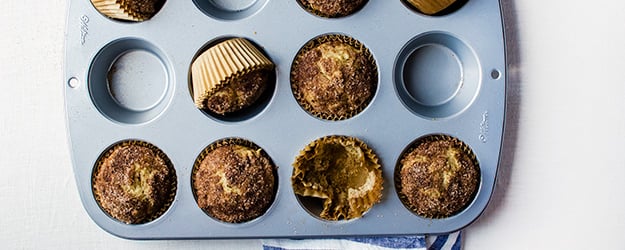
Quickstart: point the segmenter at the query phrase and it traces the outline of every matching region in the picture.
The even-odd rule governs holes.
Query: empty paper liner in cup
[[[194,101],[196,106],[201,109],[207,108],[207,101],[211,95],[223,88],[236,81],[253,75],[263,71],[268,71],[274,68],[274,64],[258,49],[248,40],[241,38],[233,38],[220,43],[208,49],[195,59],[191,67],[193,94]],[[246,106],[251,103],[244,103],[240,106]],[[247,102],[255,100],[247,100]]]
[[[458,2],[458,0],[406,0],[407,2],[419,11],[427,15],[434,15],[439,13],[445,10],[450,7],[450,6],[456,2]]]
[[[302,198],[311,197],[322,199],[322,210],[318,215],[321,219],[332,220],[346,220],[359,218],[381,199],[383,182],[381,166],[375,153],[362,141],[354,137],[340,136],[326,136],[311,143],[303,149],[293,164],[294,168],[291,178],[294,192]]]

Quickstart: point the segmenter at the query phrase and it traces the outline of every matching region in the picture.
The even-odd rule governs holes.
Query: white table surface
[[[625,249],[622,235],[625,231],[625,2],[614,0],[581,1],[503,0],[508,31],[509,79],[508,115],[503,157],[495,193],[487,210],[476,222],[466,229],[465,249]],[[0,200],[0,249],[185,249],[260,248],[259,240],[214,241],[128,241],[109,235],[92,222],[81,205],[73,176],[65,130],[63,90],[63,35],[65,28],[66,0],[4,0],[0,6]]]

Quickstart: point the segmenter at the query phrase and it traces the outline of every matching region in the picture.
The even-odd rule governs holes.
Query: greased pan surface
[[[440,16],[429,16],[417,13],[400,1],[371,0],[355,14],[340,18],[322,18],[309,13],[294,0],[220,1],[167,1],[159,12],[149,20],[135,23],[112,20],[100,14],[88,0],[71,0],[69,6],[66,36],[65,83],[65,99],[68,131],[75,177],[84,208],[100,227],[117,236],[134,239],[239,238],[302,237],[375,235],[438,234],[458,230],[468,225],[483,212],[493,191],[500,156],[505,109],[506,73],[504,38],[500,5],[497,0],[470,0],[455,12]],[[301,150],[312,141],[328,135],[345,135],[359,138],[375,151],[382,166],[384,185],[382,199],[361,218],[336,222],[322,220],[308,212],[299,202],[291,186],[292,165]],[[377,90],[370,104],[354,117],[339,121],[327,121],[312,116],[299,106],[291,89],[290,72],[293,59],[307,41],[325,34],[340,34],[350,36],[365,45],[374,57],[378,72]],[[265,150],[278,168],[278,186],[275,200],[264,215],[249,222],[237,224],[224,223],[210,217],[197,206],[191,186],[191,174],[196,157],[211,143],[229,137],[245,138]],[[467,208],[455,215],[441,219],[423,218],[408,210],[396,193],[394,173],[401,154],[415,141],[425,136],[438,134],[449,135],[462,141],[472,149],[479,163],[481,179],[476,196]],[[173,203],[162,216],[146,224],[128,225],[111,218],[99,206],[92,191],[92,174],[99,156],[113,145],[126,140],[145,141],[161,149],[171,160],[177,176],[177,188]],[[225,119],[210,116],[196,108],[190,90],[190,65],[203,47],[210,43],[228,37],[245,37],[260,47],[276,65],[276,80],[265,103],[246,115]],[[112,77],[120,77],[133,84],[113,86],[106,83]]]

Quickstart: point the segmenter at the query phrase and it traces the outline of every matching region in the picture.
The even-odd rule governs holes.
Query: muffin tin
[[[65,99],[69,138],[75,176],[83,206],[94,221],[104,230],[123,238],[140,239],[327,237],[378,235],[442,234],[462,229],[476,219],[486,207],[493,190],[500,157],[505,111],[506,71],[503,27],[499,0],[470,0],[457,10],[443,16],[429,16],[418,13],[399,0],[387,1],[371,0],[355,14],[339,18],[322,18],[309,13],[294,0],[216,0],[168,1],[154,17],[142,22],[127,22],[110,19],[99,13],[88,0],[70,0],[66,38],[65,79]],[[315,139],[329,135],[345,135],[359,138],[376,152],[382,165],[384,184],[382,200],[360,218],[335,222],[321,220],[306,209],[296,197],[291,186],[292,164],[300,150]],[[378,68],[378,82],[374,98],[363,111],[351,118],[339,121],[329,121],[314,117],[299,106],[293,95],[290,84],[290,68],[296,54],[307,41],[324,34],[340,34],[349,36],[363,43],[372,53]],[[215,141],[234,137],[247,139],[264,149],[278,167],[278,186],[275,200],[264,215],[250,222],[235,224],[221,222],[206,215],[196,204],[191,186],[191,175],[194,163],[203,149]],[[481,172],[480,184],[473,202],[460,213],[444,219],[422,218],[406,208],[395,191],[394,172],[402,152],[421,137],[437,134],[452,136],[466,143],[475,153]],[[92,172],[99,156],[113,145],[126,140],[146,141],[161,149],[173,163],[177,177],[177,189],[174,201],[163,215],[151,222],[135,225],[125,224],[109,217],[98,205],[92,191]],[[276,65],[276,79],[263,102],[249,111],[232,117],[217,117],[196,108],[191,95],[190,66],[194,58],[208,45],[228,37],[244,37],[258,45]]]

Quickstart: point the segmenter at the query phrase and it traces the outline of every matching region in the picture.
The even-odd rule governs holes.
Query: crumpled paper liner
[[[191,67],[192,81],[194,102],[197,107],[201,109],[206,107],[205,103],[209,96],[238,77],[250,72],[258,70],[271,70],[276,66],[258,49],[250,42],[243,38],[232,38],[216,45],[208,49],[195,59]]]
[[[323,219],[334,221],[359,218],[381,199],[383,186],[382,170],[377,155],[362,141],[354,137],[342,136],[327,136],[314,141],[304,148],[293,164],[294,169],[291,179],[294,192],[298,195],[306,197],[315,197],[323,200],[323,209],[319,215]]]
[[[441,12],[449,7],[453,4],[459,0],[405,0],[419,11],[427,15],[435,15]]]

